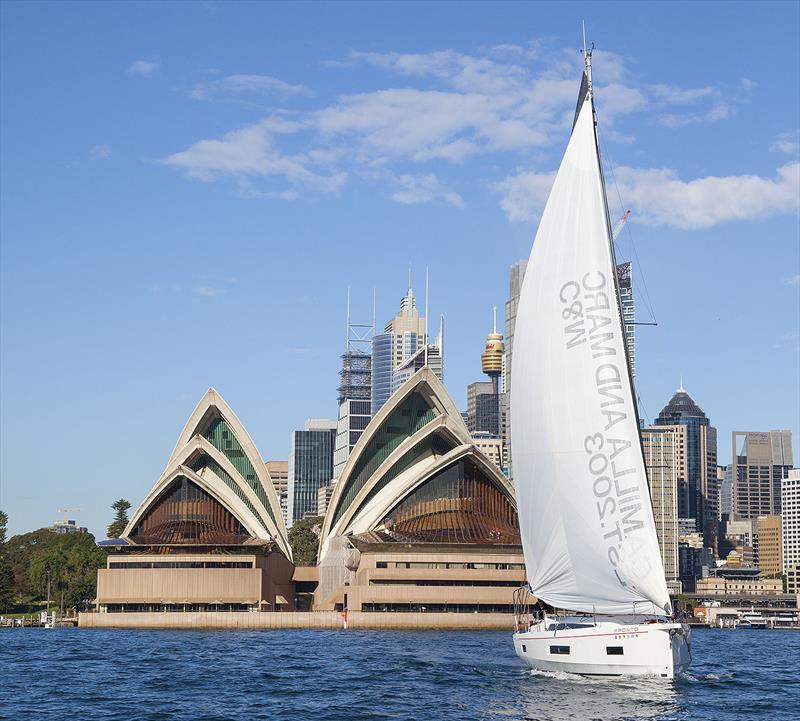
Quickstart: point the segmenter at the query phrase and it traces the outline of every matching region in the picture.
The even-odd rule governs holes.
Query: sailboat
[[[516,593],[514,646],[518,655],[533,669],[591,675],[649,675],[671,679],[690,665],[690,628],[675,621],[661,561],[648,488],[620,302],[615,255],[596,128],[592,81],[592,52],[583,45],[585,66],[571,136],[541,218],[522,286],[515,328],[511,391],[512,459],[528,585]],[[532,612],[524,597],[537,599],[539,610]]]

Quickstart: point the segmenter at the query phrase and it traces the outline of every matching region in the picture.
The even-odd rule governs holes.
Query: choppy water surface
[[[685,719],[796,721],[800,716],[800,631],[694,631],[694,661],[690,675],[675,682],[653,679],[587,679],[560,674],[531,674],[515,657],[509,632],[403,632],[272,630],[250,631],[129,631],[17,629],[0,631],[0,719],[43,721],[54,719],[248,721],[252,719],[333,721],[366,719],[433,720],[499,719],[506,721]]]

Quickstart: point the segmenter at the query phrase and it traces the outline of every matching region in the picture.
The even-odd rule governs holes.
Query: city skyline
[[[161,470],[186,409],[212,385],[234,406],[266,459],[288,459],[291,432],[309,418],[333,418],[348,285],[356,318],[371,315],[376,286],[378,327],[396,311],[411,261],[417,291],[429,266],[431,335],[443,313],[447,327],[447,388],[463,410],[467,384],[482,380],[479,357],[494,305],[505,305],[509,267],[527,255],[579,82],[578,21],[583,14],[598,45],[595,66],[606,156],[612,159],[622,204],[634,210],[622,236],[620,262],[633,260],[637,316],[646,321],[651,304],[661,325],[637,330],[637,387],[649,423],[682,381],[724,439],[740,428],[791,429],[798,444],[798,268],[796,193],[798,111],[784,102],[786,85],[795,86],[796,8],[773,3],[771,14],[735,6],[706,37],[711,10],[686,6],[679,25],[664,6],[654,5],[645,24],[615,4],[599,19],[591,6],[469,6],[455,28],[445,5],[432,5],[425,29],[410,21],[400,5],[384,5],[392,31],[383,30],[375,9],[338,8],[345,21],[361,11],[362,29],[317,23],[308,42],[301,38],[299,9],[285,6],[264,10],[265,23],[247,23],[235,8],[188,6],[191,40],[151,30],[177,10],[149,7],[138,19],[128,6],[86,8],[95,22],[82,25],[58,4],[3,8],[2,315],[2,471],[0,507],[9,514],[11,534],[48,525],[68,506],[80,524],[103,536],[116,498],[141,499]],[[438,118],[436,101],[456,103],[453,112],[483,123],[433,136],[418,107]],[[770,29],[770,41],[759,56],[739,57],[728,39],[746,25],[754,43]],[[548,113],[530,115],[519,103],[520,87],[545,92]],[[377,119],[394,107],[403,132],[389,138]],[[685,40],[680,54],[654,53],[676,31]],[[484,108],[503,99],[511,109],[506,116],[486,116]],[[235,139],[253,169],[232,167]],[[209,52],[219,31],[238,40]],[[132,441],[138,456],[119,468],[118,460]],[[707,193],[712,178],[723,199],[736,198],[732,206]],[[351,123],[358,112],[374,124],[360,129]],[[728,443],[720,443],[720,464],[730,463]],[[46,454],[37,445],[45,434],[53,440]],[[81,462],[87,445],[93,449],[92,464]]]

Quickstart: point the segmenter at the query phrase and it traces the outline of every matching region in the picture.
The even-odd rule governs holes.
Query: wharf
[[[343,629],[342,613],[335,611],[317,611],[297,612],[145,612],[108,613],[79,612],[79,628],[195,629],[221,629],[225,628],[248,629],[266,628],[321,629]],[[349,611],[347,617],[347,628],[352,629],[397,630],[505,630],[511,633],[513,629],[513,615],[509,613],[449,613],[427,612],[375,612]]]

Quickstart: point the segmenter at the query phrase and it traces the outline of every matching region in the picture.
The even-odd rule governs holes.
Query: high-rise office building
[[[338,403],[339,407],[334,455],[333,478],[338,478],[349,456],[371,417],[372,369],[372,357],[371,353],[374,330],[374,324],[359,324],[351,322],[349,296],[348,292],[348,312],[345,351],[342,356],[342,368],[340,372],[340,384],[338,388]]]
[[[444,376],[443,333],[443,319],[440,323],[440,332],[436,340],[425,349],[427,341],[425,319],[417,308],[416,298],[410,284],[405,296],[401,299],[400,310],[396,316],[386,323],[382,333],[374,335],[372,342],[372,372],[371,415],[375,415],[398,387],[424,365],[428,365],[442,381]]]
[[[625,334],[626,343],[630,364],[632,376],[635,376],[635,305],[632,286],[632,262],[626,262],[616,266],[619,291]]]
[[[800,594],[800,469],[791,469],[782,481],[782,515],[782,544],[783,570],[787,577],[787,592],[793,594]]]
[[[333,457],[337,423],[329,420],[307,420],[304,425],[304,429],[292,432],[290,455],[288,465],[288,506],[287,510],[288,524],[291,525],[305,516],[316,515],[319,487],[330,484],[333,477]]]
[[[680,591],[679,575],[678,538],[679,534],[678,513],[678,489],[686,475],[686,463],[688,430],[685,425],[647,426],[641,433],[646,469],[656,531],[667,583],[671,590]]]
[[[505,306],[505,341],[504,364],[501,388],[505,393],[509,393],[511,386],[511,371],[515,328],[517,312],[521,290],[527,266],[527,260],[521,260],[510,267],[509,278],[509,296]]]
[[[279,499],[281,511],[283,517],[284,525],[287,525],[288,519],[288,461],[279,461],[273,460],[266,462],[266,467],[276,493]]]
[[[782,511],[781,504],[781,483],[793,466],[791,440],[791,432],[787,430],[775,430],[767,432],[748,432],[736,431],[732,432],[732,459],[731,470],[733,515],[738,519],[751,519],[763,515],[780,515]]]
[[[756,526],[754,542],[754,562],[759,568],[763,576],[775,576],[783,573],[782,546],[782,518],[779,514],[769,516],[759,516],[756,520]]]
[[[432,370],[439,380],[444,381],[443,335],[444,331],[443,319],[440,319],[440,331],[433,343],[427,345],[423,343],[412,355],[401,362],[394,370],[392,374],[392,393],[396,392],[403,384],[417,372],[426,366]]]
[[[721,522],[724,516],[730,518],[732,511],[732,484],[727,473],[727,466],[717,465],[717,481],[719,492],[719,511],[718,518]]]
[[[702,532],[707,546],[715,549],[719,511],[719,490],[717,484],[717,442],[716,431],[704,412],[681,386],[656,418],[655,425],[684,425],[687,429],[686,456],[686,477],[678,487],[678,515],[683,518],[695,518],[698,531]]]
[[[501,389],[504,395],[503,401],[502,415],[504,420],[502,437],[506,467],[509,479],[513,481],[513,470],[510,439],[512,431],[510,421],[511,374],[513,353],[515,326],[521,290],[527,266],[527,260],[521,260],[510,267],[509,280],[509,297],[505,305],[505,348],[501,381]]]

